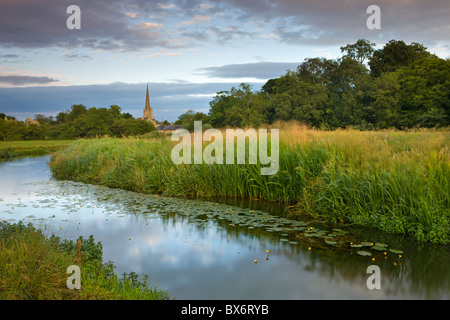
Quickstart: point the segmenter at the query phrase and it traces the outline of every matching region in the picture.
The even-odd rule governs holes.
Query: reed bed
[[[429,130],[399,131],[395,130],[373,131],[342,130],[324,131],[309,129],[296,123],[275,123],[272,128],[280,128],[279,170],[275,175],[265,176],[260,174],[260,164],[173,164],[171,160],[171,151],[176,142],[171,142],[169,137],[156,139],[136,138],[80,140],[53,155],[50,165],[55,176],[61,179],[69,179],[146,193],[154,193],[169,196],[225,197],[259,199],[276,202],[289,207],[293,215],[306,215],[325,220],[371,227],[393,233],[406,234],[418,240],[436,243],[450,243],[449,187],[450,167],[449,130]]]

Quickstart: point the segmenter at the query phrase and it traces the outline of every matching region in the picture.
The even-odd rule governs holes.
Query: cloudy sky
[[[337,58],[341,56],[340,47],[363,38],[375,42],[380,48],[391,39],[422,43],[432,52],[443,58],[450,57],[450,5],[447,0],[272,0],[170,0],[0,0],[0,112],[16,116],[20,121],[36,114],[55,115],[60,111],[69,109],[71,105],[81,103],[89,107],[107,107],[113,103],[137,117],[141,116],[145,101],[145,90],[148,82],[152,107],[157,120],[175,120],[189,108],[208,113],[209,103],[216,92],[229,89],[241,82],[251,83],[256,91],[266,81],[293,69],[307,57]],[[365,24],[370,15],[365,11],[373,3],[381,8],[381,29],[369,30]],[[67,29],[67,22],[71,15],[66,9],[71,5],[77,5],[81,12],[80,29]]]

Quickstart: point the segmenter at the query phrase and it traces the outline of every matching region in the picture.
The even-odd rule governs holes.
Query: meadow
[[[330,131],[313,130],[293,122],[275,124],[270,127],[280,129],[279,170],[275,175],[260,175],[261,164],[186,164],[174,165],[171,159],[171,151],[176,142],[170,141],[170,135],[162,138],[148,135],[132,138],[110,138],[79,140],[52,155],[50,165],[55,177],[146,193],[160,194],[165,196],[210,198],[223,197],[267,200],[285,206],[291,217],[306,218],[374,228],[390,233],[406,235],[418,241],[446,244],[450,242],[450,215],[449,211],[450,185],[448,180],[450,173],[449,130],[437,129],[362,131],[349,129]]]
[[[73,140],[31,140],[29,141],[0,141],[0,161],[5,160],[12,158],[24,156],[38,156],[57,151],[67,146],[73,142]]]

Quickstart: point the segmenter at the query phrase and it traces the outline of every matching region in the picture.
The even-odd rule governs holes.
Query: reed
[[[174,165],[171,161],[170,153],[175,143],[166,138],[154,139],[137,138],[80,140],[53,156],[50,165],[55,176],[62,179],[70,179],[141,192],[174,196],[223,197],[261,199],[276,202],[288,206],[294,215],[308,215],[327,220],[367,226],[390,232],[410,235],[418,240],[445,243],[450,241],[449,185],[450,169],[449,130],[383,131],[364,131],[350,130],[322,131],[310,129],[295,123],[277,123],[272,126],[280,129],[279,171],[275,175],[265,176],[260,174],[261,164],[225,164],[221,165],[189,164]]]

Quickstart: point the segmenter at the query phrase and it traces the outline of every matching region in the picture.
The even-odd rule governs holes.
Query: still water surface
[[[181,299],[450,299],[450,255],[448,247],[419,244],[405,238],[361,229],[346,229],[346,236],[339,236],[338,226],[324,226],[322,233],[309,233],[310,224],[293,225],[279,213],[258,207],[259,202],[236,204],[169,198],[95,186],[76,182],[54,180],[48,166],[49,156],[26,158],[0,163],[0,219],[12,222],[32,223],[49,234],[53,233],[62,238],[74,240],[80,236],[87,237],[92,236],[103,244],[103,261],[111,260],[117,268],[115,273],[132,272],[149,274],[152,284],[169,291],[170,296]],[[380,269],[381,289],[368,289],[366,282],[370,275],[366,272],[369,265],[377,265]],[[388,250],[377,252],[369,247],[351,248],[350,243],[381,242],[402,252],[401,256]],[[371,251],[372,256],[361,256],[357,250]],[[337,244],[324,243],[327,239]]]

